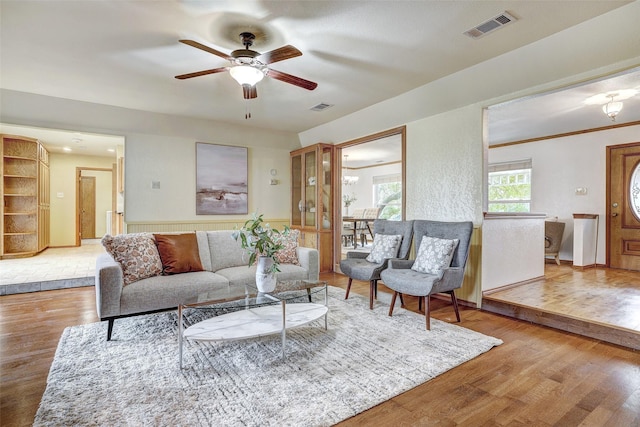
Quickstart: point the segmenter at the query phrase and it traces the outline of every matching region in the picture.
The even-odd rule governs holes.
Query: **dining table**
[[[374,234],[369,223],[373,223],[375,220],[375,218],[359,218],[355,217],[343,216],[342,218],[343,224],[347,223],[352,226],[353,232],[353,245],[354,249],[357,249],[357,242],[358,223],[364,223],[364,225],[373,239]],[[360,243],[364,246],[364,240]]]

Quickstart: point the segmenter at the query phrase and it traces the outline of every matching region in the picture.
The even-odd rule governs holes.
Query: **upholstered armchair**
[[[473,222],[444,222],[425,220],[414,220],[414,236],[417,256],[415,260],[390,260],[388,268],[381,272],[381,279],[387,287],[394,291],[389,312],[391,317],[397,295],[411,295],[420,297],[420,307],[424,298],[425,305],[426,329],[430,331],[430,296],[437,293],[449,293],[451,297],[457,320],[460,321],[457,301],[454,290],[462,286],[466,264],[468,256],[473,228]]]
[[[565,227],[565,223],[563,222],[545,221],[545,256],[553,256],[557,265],[560,265],[559,252],[561,247],[562,239]]]
[[[368,281],[370,285],[370,309],[372,309],[374,299],[377,295],[377,282],[380,278],[380,272],[387,268],[389,258],[395,258],[408,259],[412,241],[413,229],[413,221],[402,221],[376,220],[374,223],[374,242],[372,250],[372,255],[376,247],[376,236],[394,236],[398,235],[402,236],[397,253],[392,256],[386,257],[375,262],[367,260],[368,256],[371,260],[370,253],[364,252],[350,251],[346,253],[347,258],[340,261],[340,268],[343,274],[349,277],[345,298],[348,298],[353,279],[357,280]],[[384,237],[379,237],[378,242],[382,241]]]

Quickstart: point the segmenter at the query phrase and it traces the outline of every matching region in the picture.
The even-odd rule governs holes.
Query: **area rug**
[[[343,289],[329,288],[328,331],[321,320],[288,332],[286,360],[281,358],[281,341],[279,336],[220,343],[186,342],[184,349],[184,369],[178,368],[177,315],[173,312],[116,320],[112,342],[106,342],[106,322],[70,327],[63,332],[48,376],[47,385],[33,425],[173,426],[328,426],[355,415],[437,376],[499,345],[503,341],[455,325],[431,319],[431,331],[424,330],[424,316],[396,307],[393,317],[387,316],[388,304],[377,302],[374,310],[368,309],[368,298],[353,294],[345,302]]]

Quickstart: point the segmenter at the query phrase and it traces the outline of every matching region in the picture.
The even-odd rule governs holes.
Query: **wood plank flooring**
[[[579,334],[640,350],[640,272],[616,269],[597,268],[578,270],[568,265],[559,266],[554,263],[545,265],[545,277],[531,282],[484,295],[482,309]]]
[[[579,426],[640,426],[640,353],[627,348],[479,310],[461,307],[461,326],[500,338],[504,344],[432,380],[339,424],[343,426]],[[0,426],[24,426],[31,425],[46,383],[47,374],[60,336],[64,327],[96,321],[94,288],[89,287],[4,296],[0,298]],[[449,302],[432,300],[432,316],[444,321],[455,322],[455,315]],[[332,273],[321,275],[333,285],[346,288],[346,277]],[[368,296],[368,283],[354,281],[352,291]],[[405,297],[407,308],[417,311],[417,298]]]

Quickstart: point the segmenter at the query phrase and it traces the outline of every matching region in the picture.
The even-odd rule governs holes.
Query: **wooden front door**
[[[95,228],[96,194],[96,181],[95,177],[81,177],[80,184],[80,211],[81,237],[83,239],[95,238],[96,233]]]
[[[607,209],[608,263],[611,268],[616,268],[632,270],[640,270],[640,142],[631,144],[620,145],[607,147],[608,186],[607,191]]]

